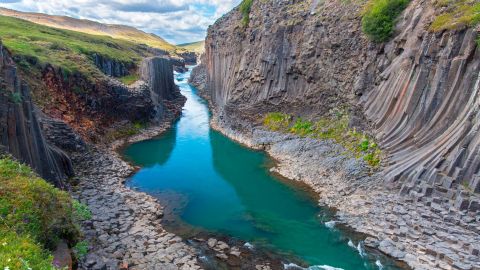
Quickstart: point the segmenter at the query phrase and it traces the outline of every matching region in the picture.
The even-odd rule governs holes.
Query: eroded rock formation
[[[65,178],[73,175],[73,170],[71,162],[68,156],[61,150],[55,146],[47,142],[45,138],[38,120],[37,114],[31,99],[28,87],[17,74],[17,69],[9,53],[0,42],[0,145],[9,153],[19,160],[29,165],[39,174],[44,178],[52,182],[58,187],[63,187]]]
[[[478,201],[465,199],[472,192],[480,192],[478,145],[479,137],[477,118],[480,64],[476,40],[477,29],[469,29],[432,33],[427,29],[437,11],[428,0],[414,0],[398,21],[395,38],[384,44],[376,44],[369,41],[361,31],[361,3],[344,3],[340,1],[326,1],[322,4],[317,1],[255,1],[250,16],[250,24],[246,29],[241,26],[241,13],[236,9],[220,19],[209,29],[206,44],[207,85],[217,109],[253,114],[271,111],[283,111],[309,117],[327,114],[331,108],[349,106],[351,114],[360,115],[360,126],[371,126],[367,131],[376,135],[388,157],[383,179],[402,189],[402,194],[409,194],[425,201],[432,197],[441,202],[456,202],[456,207],[478,211]]]

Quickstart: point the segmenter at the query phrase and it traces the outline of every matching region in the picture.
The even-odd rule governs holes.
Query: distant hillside
[[[56,16],[39,13],[31,13],[23,12],[2,8],[0,8],[0,15],[15,17],[39,24],[57,28],[71,30],[96,35],[104,35],[137,43],[142,43],[152,47],[172,52],[177,50],[176,46],[169,43],[162,38],[154,34],[147,33],[130,26],[105,24],[93,21],[73,18],[64,16]]]
[[[20,67],[30,73],[36,70],[29,67],[39,67],[42,69],[47,63],[62,69],[66,73],[81,73],[88,78],[96,78],[104,76],[94,62],[94,54],[113,62],[122,63],[126,68],[137,66],[143,57],[152,56],[146,47],[129,41],[116,39],[106,36],[93,35],[79,32],[54,28],[34,23],[24,20],[0,15],[0,38],[3,42],[4,46],[10,50]]]
[[[185,49],[192,52],[198,53],[200,54],[204,52],[205,45],[205,41],[204,40],[202,41],[194,42],[190,43],[178,44],[177,47]]]

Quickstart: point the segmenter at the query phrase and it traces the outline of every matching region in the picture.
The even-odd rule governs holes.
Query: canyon
[[[314,205],[334,211],[331,221],[319,224],[342,233],[345,248],[357,256],[357,244],[344,237],[349,229],[358,239],[359,265],[384,269],[480,269],[480,189],[479,122],[480,58],[478,46],[479,27],[473,24],[434,32],[430,26],[445,9],[428,0],[411,0],[395,22],[392,37],[381,43],[373,41],[362,31],[363,1],[311,0],[251,0],[246,14],[243,3],[220,18],[208,28],[204,51],[197,48],[202,42],[170,47],[162,38],[131,28],[73,19],[47,16],[1,9],[0,13],[59,28],[88,33],[114,29],[112,48],[121,49],[130,59],[85,50],[71,58],[88,62],[87,68],[71,72],[64,66],[17,53],[10,39],[0,45],[0,152],[28,165],[39,175],[56,187],[70,192],[71,196],[91,209],[91,218],[80,223],[83,236],[89,244],[87,255],[74,259],[77,269],[315,269],[330,269],[328,265],[311,266],[300,259],[297,266],[271,250],[251,249],[247,240],[204,228],[203,234],[183,238],[168,230],[169,206],[152,190],[139,188],[133,184],[150,166],[136,164],[121,152],[141,141],[147,143],[169,139],[170,129],[178,132],[183,121],[207,121],[216,132],[207,131],[209,141],[219,140],[216,131],[244,146],[267,153],[273,164],[260,164],[263,174],[303,184],[316,194]],[[268,127],[264,120],[272,113],[287,115],[289,120],[318,121],[335,118],[339,114],[348,117],[348,131],[360,134],[381,150],[381,159],[375,167],[339,141],[294,133],[292,129],[276,130]],[[209,126],[194,122],[185,136],[174,139],[169,153]],[[188,117],[201,102],[189,90],[205,99],[211,112],[202,111],[203,118]],[[364,261],[363,246],[380,254],[386,268],[377,260]],[[146,45],[132,43],[126,32],[144,36]],[[155,161],[158,179],[171,177],[158,168],[164,163]],[[49,49],[59,52],[70,50],[52,42]],[[194,86],[182,95],[178,86],[188,83]],[[200,176],[186,170],[172,175]],[[228,160],[228,154],[220,158],[212,154],[216,162]],[[198,63],[189,78],[179,74],[190,74],[190,66]],[[153,148],[142,151],[138,156],[150,155]],[[188,106],[185,96],[199,104]],[[73,254],[71,245],[64,253]]]

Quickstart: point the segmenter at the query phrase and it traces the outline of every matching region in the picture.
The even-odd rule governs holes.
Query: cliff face
[[[0,43],[0,145],[17,159],[29,165],[39,174],[44,178],[52,182],[58,187],[63,187],[65,178],[73,175],[73,169],[69,158],[64,152],[55,146],[47,142],[45,138],[38,120],[38,117],[31,100],[28,86],[18,77],[15,65],[9,54]]]
[[[95,64],[103,73],[109,76],[116,77],[122,77],[128,75],[130,70],[134,68],[133,64],[127,64],[109,59],[102,56],[98,54],[94,54],[92,57]]]
[[[478,202],[466,200],[467,193],[480,192],[478,146],[479,136],[477,119],[480,63],[477,46],[475,28],[431,34],[427,29],[436,11],[431,2],[426,0],[413,0],[397,23],[395,37],[385,44],[373,44],[362,34],[360,12],[362,3],[345,3],[338,1],[288,1],[254,1],[250,15],[250,25],[245,29],[241,28],[241,13],[236,9],[226,15],[209,28],[206,45],[207,86],[216,108],[222,111],[260,113],[270,111],[284,111],[309,117],[326,114],[331,108],[348,106],[351,114],[360,116],[364,123],[356,124],[370,126],[370,131],[377,136],[388,157],[383,179],[401,189],[401,194],[409,194],[425,200],[452,201],[461,209],[478,210]]]
[[[219,107],[244,106],[255,111],[265,111],[283,108],[300,113],[322,113],[346,100],[354,83],[352,79],[361,70],[363,59],[367,57],[367,49],[370,45],[361,35],[358,13],[359,7],[355,2],[343,5],[333,1],[327,1],[321,6],[310,1],[254,1],[250,17],[250,26],[245,30],[241,25],[241,13],[236,9],[219,20],[209,29],[206,41],[205,64],[208,69],[208,83],[212,91],[213,100]]]
[[[153,98],[159,100],[171,100],[179,96],[179,91],[177,87],[174,82],[173,71],[173,67],[170,59],[166,57],[152,57],[146,59],[142,61],[140,68],[141,79],[147,83],[151,90],[154,95],[158,96],[158,98]]]

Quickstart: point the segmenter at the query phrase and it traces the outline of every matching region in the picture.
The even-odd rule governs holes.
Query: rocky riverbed
[[[398,190],[390,188],[383,184],[382,173],[372,173],[362,160],[352,157],[345,149],[331,141],[322,141],[267,131],[246,121],[232,118],[223,114],[214,114],[212,126],[229,137],[252,148],[265,150],[279,163],[271,170],[291,179],[307,183],[320,195],[319,204],[337,209],[336,222],[342,223],[359,232],[371,235],[365,241],[365,245],[375,248],[397,259],[406,262],[412,269],[480,269],[480,216],[471,212],[461,211],[435,200],[423,201],[406,196],[400,196]]]
[[[162,208],[154,198],[142,193],[130,189],[124,186],[123,182],[135,169],[122,160],[115,152],[93,148],[86,152],[73,157],[75,168],[78,174],[78,184],[75,188],[74,195],[78,200],[88,205],[92,213],[92,219],[84,222],[82,227],[90,247],[88,255],[79,262],[79,269],[200,269],[197,260],[195,250],[184,243],[181,238],[164,230],[161,224]]]

